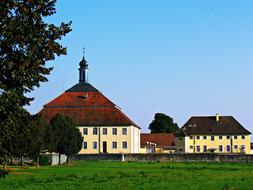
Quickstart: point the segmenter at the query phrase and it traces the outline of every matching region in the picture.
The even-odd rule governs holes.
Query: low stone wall
[[[241,154],[233,155],[227,155],[223,154],[225,155],[219,155],[219,161],[222,162],[240,162],[253,163],[253,155],[245,155]]]
[[[217,156],[218,155],[212,154],[127,154],[129,155],[124,155],[124,161],[132,161],[151,162],[157,161],[162,162],[218,162],[219,160]]]
[[[122,159],[123,155],[121,154],[80,154],[76,155],[70,158],[72,160],[96,160],[113,161],[122,161]]]
[[[207,153],[203,154],[82,154],[76,155],[71,158],[71,160],[93,160],[114,161],[121,161],[140,162],[243,162],[247,163],[249,162],[253,163],[253,155],[233,154],[214,154]]]

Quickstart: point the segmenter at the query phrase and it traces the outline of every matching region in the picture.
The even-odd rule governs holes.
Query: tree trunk
[[[40,164],[39,166],[39,155],[36,159],[36,168],[39,168]]]
[[[59,161],[58,165],[61,165],[61,154],[59,152],[59,160],[57,161]]]
[[[10,164],[13,165],[13,158],[11,156],[10,160]]]
[[[3,169],[4,170],[6,170],[7,160],[6,156],[5,158],[4,156]]]
[[[3,170],[6,170],[6,162],[4,162],[3,165]]]
[[[68,165],[69,161],[69,156],[67,156],[66,162]]]
[[[23,156],[21,156],[21,167],[25,166],[24,165]]]

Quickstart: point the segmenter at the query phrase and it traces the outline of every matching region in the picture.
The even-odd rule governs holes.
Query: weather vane
[[[83,57],[85,57],[85,50],[86,50],[84,45],[83,50]]]

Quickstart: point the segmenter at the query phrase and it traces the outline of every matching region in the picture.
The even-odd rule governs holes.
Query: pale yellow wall
[[[163,150],[162,154],[163,153],[170,154],[177,152],[174,150]]]
[[[140,151],[140,129],[136,127],[132,126],[130,128],[131,148],[131,153],[139,153]]]
[[[144,148],[140,148],[140,152],[138,153],[146,154],[147,152],[146,151],[146,147]]]
[[[138,153],[139,151],[140,134],[140,129],[136,127],[132,126],[103,126],[99,127],[87,126],[80,126],[78,127],[84,139],[82,140],[87,143],[87,149],[82,148],[79,154],[86,154],[103,153],[103,141],[107,142],[107,153]],[[83,128],[87,128],[88,129],[88,133],[87,135],[83,135]],[[97,135],[93,135],[93,128],[97,128],[99,130],[98,131]],[[122,132],[122,128],[127,128],[127,135],[123,135]],[[128,142],[127,143],[127,147],[126,149],[122,147],[122,142],[124,141]],[[98,145],[97,149],[93,149],[93,142],[97,142]],[[114,129],[112,128],[117,128],[117,135],[113,135],[112,130]],[[103,128],[107,128],[107,135],[103,135]],[[115,150],[113,147],[113,142],[117,142],[117,147]],[[100,143],[100,153],[99,150],[99,141]]]
[[[243,144],[245,146],[245,150],[244,148],[246,154],[250,154],[250,135],[244,135],[246,139],[242,139],[242,135],[236,135],[237,139],[234,138],[235,135],[221,135],[223,139],[219,139],[219,135],[214,135],[214,141],[211,141],[211,135],[193,135],[193,140],[192,138],[191,140],[189,136],[184,137],[184,139],[180,141],[179,138],[181,137],[176,137],[175,143],[176,141],[177,152],[179,148],[183,147],[182,144],[185,144],[185,152],[190,153],[198,153],[196,147],[200,145],[200,153],[203,153],[203,146],[206,145],[208,149],[212,148],[216,149],[215,153],[229,153],[226,148],[228,144],[229,145],[231,146],[231,138],[233,146],[232,149],[232,153],[240,153],[240,148]],[[222,151],[219,151],[219,145],[222,145]],[[237,149],[234,148],[234,145],[237,145]],[[208,137],[206,138],[208,139],[203,139],[204,136]],[[227,136],[230,136],[230,139],[227,139]],[[201,137],[199,138],[201,139],[197,139],[197,136]]]
[[[156,148],[156,153],[167,153],[165,154],[170,153],[175,153],[175,150],[164,150],[163,148],[157,147]],[[149,152],[148,152],[146,147],[142,147],[141,149],[140,147],[140,153],[144,154],[151,153]]]

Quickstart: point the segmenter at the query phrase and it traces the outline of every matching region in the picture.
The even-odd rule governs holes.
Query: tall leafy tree
[[[53,130],[54,141],[55,147],[55,152],[59,152],[59,164],[61,163],[60,156],[61,154],[65,154],[67,157],[67,162],[69,157],[75,154],[76,154],[80,151],[82,146],[83,138],[79,130],[74,123],[72,119],[68,117],[64,117],[58,114],[51,120],[50,124]]]
[[[56,55],[66,54],[66,49],[59,44],[59,40],[70,31],[70,23],[63,23],[59,26],[54,26],[56,25],[46,23],[44,18],[52,15],[56,13],[55,8],[55,4],[56,0],[1,0],[0,3],[0,87],[3,91],[1,98],[5,99],[6,103],[11,100],[13,106],[6,104],[8,108],[1,106],[1,111],[10,111],[9,109],[15,105],[23,106],[29,103],[32,99],[25,96],[25,93],[30,92],[34,87],[39,86],[39,83],[47,81],[46,75],[48,75],[52,69],[52,68],[45,66],[47,61],[55,59]]]
[[[7,158],[10,153],[3,146],[5,143],[10,142],[13,137],[15,130],[12,129],[14,123],[18,122],[14,116],[18,113],[18,109],[28,104],[33,98],[27,97],[27,93],[32,91],[34,88],[39,86],[41,81],[42,82],[48,81],[46,77],[52,69],[52,67],[47,67],[45,62],[56,59],[55,57],[66,53],[66,48],[61,45],[58,41],[70,31],[70,23],[62,23],[58,26],[45,22],[45,18],[50,16],[56,13],[55,6],[56,0],[1,0],[0,3],[0,92],[0,132],[1,136],[0,141],[1,156]]]
[[[151,133],[175,133],[179,128],[177,124],[178,123],[175,123],[171,117],[165,114],[161,113],[156,113],[154,117],[154,120],[150,123],[149,128],[151,131]]]

